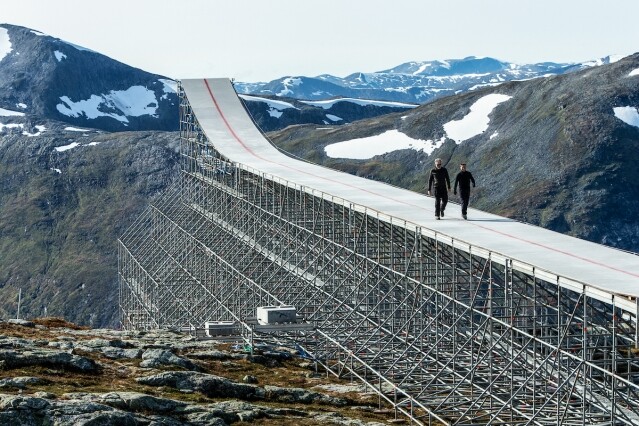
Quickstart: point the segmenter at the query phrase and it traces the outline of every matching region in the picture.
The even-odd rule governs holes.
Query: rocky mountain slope
[[[55,318],[44,318],[31,321],[0,321],[0,366],[3,372],[0,382],[0,424],[7,425],[152,425],[279,425],[283,424],[373,426],[383,425],[394,418],[391,411],[380,409],[376,396],[359,385],[318,374],[313,363],[301,357],[296,350],[288,347],[261,346],[250,353],[246,348],[209,340],[201,341],[187,335],[167,331],[135,332],[82,328]]]
[[[164,191],[176,174],[178,135],[174,132],[143,131],[111,133],[92,130],[68,130],[60,123],[42,121],[48,129],[39,136],[28,137],[16,132],[0,134],[0,299],[0,317],[15,317],[17,312],[18,292],[22,291],[22,316],[56,315],[84,324],[117,326],[117,239],[144,209],[152,197]]]
[[[613,63],[572,73],[524,81],[511,82],[437,100],[409,111],[357,122],[339,128],[318,130],[316,126],[294,126],[268,135],[276,145],[298,156],[348,172],[423,192],[435,157],[442,157],[454,177],[460,162],[465,161],[479,184],[471,199],[471,206],[590,240],[639,253],[639,174],[636,164],[639,157],[639,53]],[[325,148],[340,142],[382,135],[390,131],[398,131],[397,136],[410,137],[417,147],[421,142],[424,150],[407,149],[393,150],[391,141],[387,153],[361,159],[328,157]],[[463,134],[464,127],[471,127],[485,121],[485,127],[468,135]],[[485,104],[500,99],[488,111],[481,112]]]

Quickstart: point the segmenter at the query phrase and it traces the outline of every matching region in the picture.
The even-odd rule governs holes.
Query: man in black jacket
[[[462,215],[463,219],[467,219],[467,210],[469,202],[470,192],[470,186],[471,182],[474,189],[475,185],[475,181],[471,173],[466,170],[466,164],[461,162],[460,167],[460,172],[457,174],[454,185],[454,194],[457,195],[457,188],[459,183],[460,195],[462,202]]]
[[[446,168],[442,166],[442,160],[438,157],[435,161],[435,168],[432,169],[430,173],[428,188],[428,195],[431,195],[431,191],[434,186],[435,206],[435,216],[437,220],[444,216],[444,211],[448,201],[448,192],[450,189],[450,181],[448,172]]]

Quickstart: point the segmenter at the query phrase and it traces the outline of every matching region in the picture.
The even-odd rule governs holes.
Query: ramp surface
[[[438,233],[443,237],[455,240],[456,244],[466,244],[495,253],[557,276],[572,281],[571,285],[584,285],[611,294],[635,297],[639,296],[639,256],[470,208],[468,221],[461,219],[458,205],[449,203],[444,220],[435,220],[433,198],[417,193],[304,162],[287,156],[275,148],[258,130],[247,113],[228,79],[191,79],[182,81],[182,86],[200,125],[217,150],[240,167],[252,168],[290,182],[291,186],[310,188],[415,224]]]

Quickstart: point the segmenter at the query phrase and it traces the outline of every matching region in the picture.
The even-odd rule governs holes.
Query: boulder
[[[48,381],[37,377],[25,376],[21,376],[17,377],[6,378],[0,379],[0,388],[13,388],[24,389],[30,385],[35,385],[48,383]]]
[[[42,349],[28,350],[19,352],[12,350],[0,349],[0,363],[5,368],[15,368],[27,366],[44,366],[65,369],[82,372],[94,372],[98,370],[97,364],[92,360],[88,358],[67,353],[67,352]]]
[[[247,400],[261,399],[259,394],[261,389],[252,385],[236,383],[225,378],[209,374],[195,372],[173,371],[135,379],[137,382],[143,384],[151,386],[166,386],[181,390],[189,390],[199,392],[209,397],[225,397],[236,398]]]
[[[35,328],[35,324],[34,322],[22,319],[9,319],[8,318],[7,323],[24,326],[25,327]]]
[[[176,355],[170,351],[162,349],[147,349],[142,355],[143,360],[140,364],[141,367],[146,368],[156,368],[162,366],[169,366],[173,365],[181,367],[188,370],[199,370],[199,368],[191,361]]]

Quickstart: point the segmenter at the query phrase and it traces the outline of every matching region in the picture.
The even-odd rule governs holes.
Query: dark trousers
[[[448,202],[448,191],[444,188],[435,188],[435,216],[440,217],[440,212],[443,213]]]
[[[470,190],[466,191],[460,190],[460,196],[462,201],[461,208],[462,215],[467,215],[467,209],[469,204]]]

